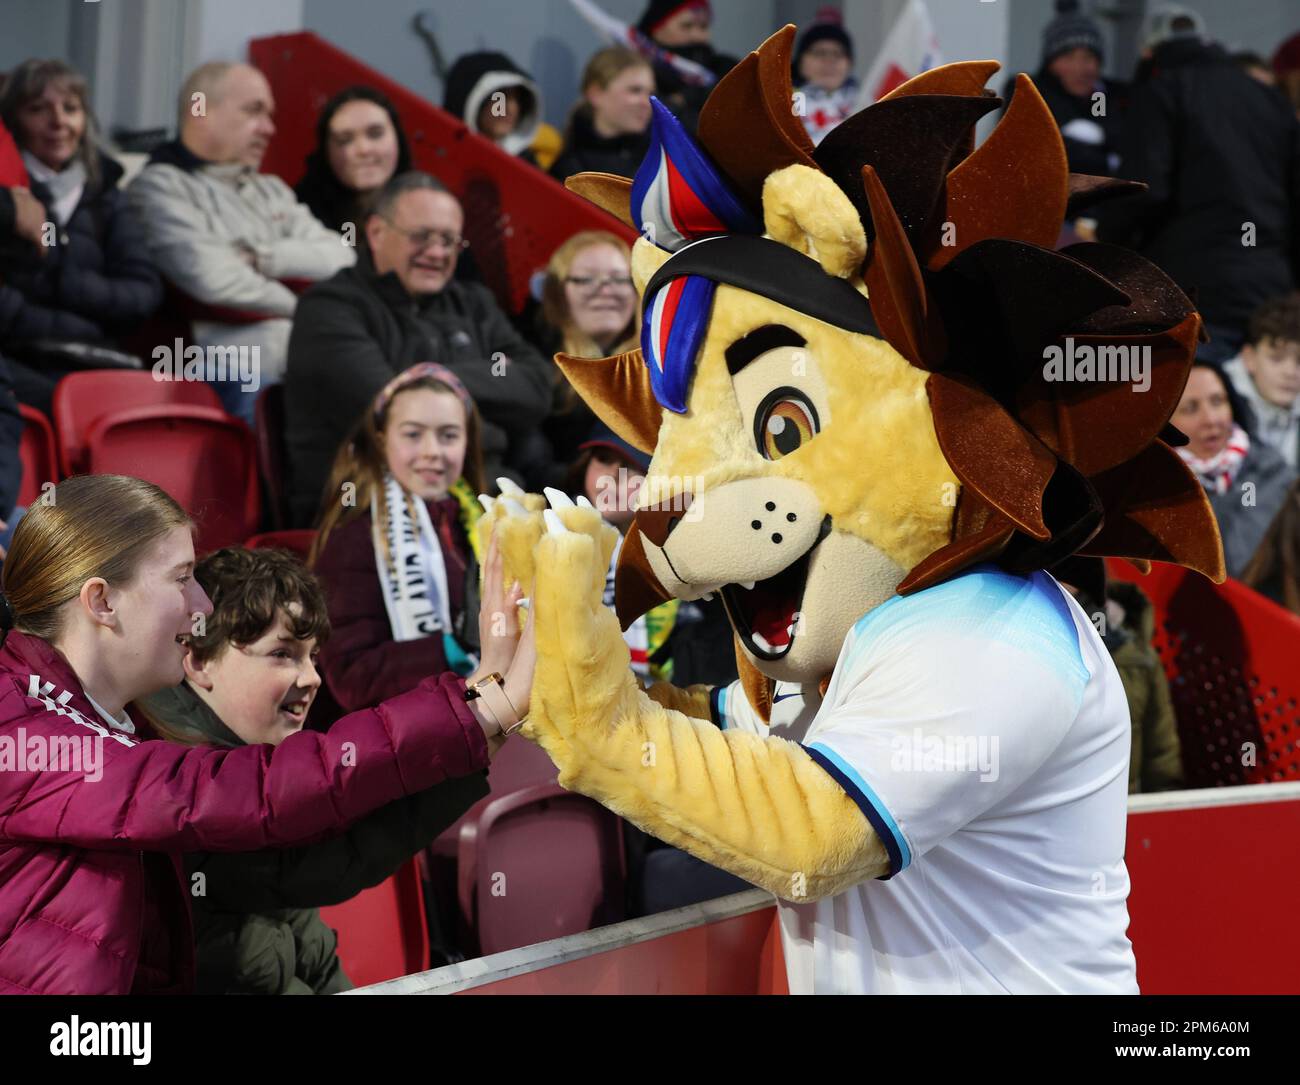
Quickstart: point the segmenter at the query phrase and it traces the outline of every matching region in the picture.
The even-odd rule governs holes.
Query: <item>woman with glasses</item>
[[[624,240],[605,231],[587,231],[574,235],[554,252],[545,272],[535,338],[547,358],[558,352],[597,359],[636,348],[639,329],[636,294],[629,269],[630,250]],[[589,438],[597,417],[570,386],[557,366],[552,368],[553,397],[550,413],[542,429],[551,447],[551,464],[547,484],[560,486],[569,467],[578,456],[580,445]]]

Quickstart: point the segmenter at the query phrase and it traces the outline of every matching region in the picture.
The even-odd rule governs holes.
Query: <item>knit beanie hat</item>
[[[1041,64],[1045,66],[1058,56],[1075,48],[1082,47],[1089,49],[1098,57],[1099,61],[1104,60],[1104,41],[1100,28],[1094,20],[1080,12],[1078,0],[1056,0],[1055,7],[1058,14],[1043,30]]]
[[[1192,9],[1173,4],[1166,4],[1152,13],[1145,24],[1143,47],[1150,50],[1168,41],[1179,39],[1198,39],[1205,35],[1205,24],[1201,15]]]
[[[841,13],[835,7],[827,6],[819,9],[812,24],[807,27],[798,39],[792,61],[792,65],[796,73],[801,59],[805,51],[820,42],[828,40],[837,42],[842,45],[851,63],[854,55],[851,37],[843,27]],[[796,76],[796,83],[800,82]]]
[[[652,38],[658,29],[681,10],[692,8],[699,8],[711,15],[711,8],[709,0],[650,0],[645,10],[637,24],[637,28],[648,37]]]

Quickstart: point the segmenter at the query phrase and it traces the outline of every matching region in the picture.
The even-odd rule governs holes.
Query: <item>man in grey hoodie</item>
[[[296,293],[287,282],[324,279],[355,262],[355,249],[338,234],[319,223],[280,178],[257,171],[274,132],[272,90],[261,72],[245,64],[214,62],[199,67],[185,81],[178,104],[178,138],[157,148],[129,190],[129,199],[145,227],[150,255],[168,281],[196,304],[192,344],[204,349],[205,373],[230,411],[251,423],[258,389],[283,378]],[[249,368],[230,365],[240,348],[257,361]],[[180,372],[181,359],[174,359],[170,373]]]

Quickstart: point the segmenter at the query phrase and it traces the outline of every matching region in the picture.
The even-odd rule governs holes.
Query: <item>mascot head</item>
[[[1002,103],[983,87],[996,63],[957,63],[927,72],[845,121],[814,148],[792,108],[789,56],[795,28],[786,26],[738,65],[713,89],[693,139],[656,101],[650,151],[633,181],[599,173],[570,177],[568,187],[640,230],[631,266],[644,311],[641,349],[611,359],[556,358],[577,390],[612,429],[653,457],[617,574],[617,610],[625,626],[660,600],[720,593],[734,628],[746,693],[762,712],[775,679],[815,684],[828,676],[852,623],[894,594],[916,591],[983,560],[1020,572],[1060,567],[1078,555],[1178,562],[1221,580],[1224,574],[1217,530],[1203,490],[1169,447],[1183,438],[1169,425],[1200,336],[1200,318],[1182,292],[1154,266],[1127,250],[1094,243],[1053,250],[1065,214],[1133,185],[1069,173],[1059,131],[1031,81],[1020,75],[1011,107],[985,142],[974,150],[975,123]]]

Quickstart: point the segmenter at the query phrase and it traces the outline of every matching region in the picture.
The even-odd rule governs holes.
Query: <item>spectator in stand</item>
[[[1294,613],[1300,616],[1300,481],[1296,481],[1288,490],[1277,513],[1254,554],[1241,575],[1242,582]]]
[[[537,429],[549,409],[552,395],[547,363],[516,331],[485,287],[451,279],[463,244],[463,217],[459,202],[428,174],[413,172],[397,176],[378,194],[365,224],[366,242],[357,264],[306,292],[300,303],[290,343],[285,399],[290,503],[295,524],[307,525],[320,507],[328,466],[357,419],[389,380],[414,364],[432,356],[445,365],[467,386],[483,417],[483,453],[491,478],[536,456]]]
[[[191,882],[201,874],[207,891],[192,898],[198,994],[331,994],[353,987],[338,958],[336,933],[324,924],[317,908],[345,901],[384,880],[489,792],[485,775],[473,772],[387,804],[328,840],[292,848],[230,853],[198,852],[186,855],[186,873]],[[331,630],[319,581],[292,556],[284,551],[225,548],[201,560],[193,575],[213,604],[203,637],[191,637],[184,661],[185,681],[136,703],[161,737],[188,745],[235,749],[258,744],[275,747],[300,730],[321,682],[316,656]]]
[[[1241,353],[1223,366],[1237,391],[1251,407],[1258,437],[1279,452],[1293,471],[1300,467],[1300,293],[1294,292],[1264,304],[1251,315]]]
[[[324,279],[355,262],[355,249],[316,219],[279,177],[257,171],[274,132],[272,91],[263,74],[248,65],[214,61],[197,68],[186,80],[179,97],[178,138],[154,149],[149,162],[127,191],[146,228],[148,250],[166,280],[200,307],[192,326],[199,347],[258,348],[260,388],[283,379],[290,327],[298,298],[289,282]],[[251,423],[258,389],[246,390],[238,380],[214,380],[214,386],[229,411]]]
[[[636,28],[657,46],[703,69],[716,80],[727,73],[738,62],[737,58],[716,52],[711,43],[712,12],[709,0],[649,0]],[[666,60],[654,63],[654,76],[659,98],[690,132],[694,132],[700,111],[712,88],[712,83],[692,79]]]
[[[649,62],[639,54],[623,46],[611,46],[595,53],[588,61],[581,80],[581,99],[570,114],[563,150],[551,168],[552,175],[561,180],[580,172],[604,172],[631,178],[648,150],[651,113],[650,97],[655,91],[654,74]]]
[[[1132,739],[1128,791],[1134,793],[1173,790],[1183,786],[1181,747],[1169,686],[1164,668],[1153,645],[1155,613],[1150,601],[1138,585],[1107,577],[1103,559],[1074,557],[1051,570],[1060,582],[1074,596],[1096,626],[1122,680],[1131,719]]]
[[[477,664],[479,611],[478,496],[484,489],[479,441],[481,423],[473,402],[462,383],[444,366],[422,362],[392,379],[369,405],[336,456],[310,560],[325,588],[334,636],[322,654],[323,671],[333,697],[346,710],[367,706],[416,687],[423,679],[450,671],[467,675]],[[422,574],[415,584],[401,571],[417,567]]]
[[[554,252],[546,270],[538,318],[537,340],[546,358],[560,352],[586,358],[604,358],[637,348],[638,318],[637,298],[629,267],[630,251],[626,242],[610,232],[586,230],[571,237]],[[595,414],[569,384],[558,367],[552,367],[552,407],[542,429],[550,445],[552,466],[545,484],[558,487],[596,423]]]
[[[1198,358],[1191,369],[1184,393],[1170,421],[1188,437],[1189,443],[1175,450],[1204,486],[1219,525],[1228,576],[1239,577],[1257,549],[1296,475],[1279,453],[1254,435],[1250,410],[1232,388],[1230,380],[1218,365]]]
[[[343,233],[346,244],[364,244],[364,223],[371,200],[391,178],[412,168],[408,141],[393,103],[379,91],[367,86],[355,86],[340,92],[324,106],[316,127],[317,145],[307,158],[305,175],[294,191],[298,197],[324,225]],[[462,281],[481,282],[471,251],[466,248],[456,263],[455,278]]]
[[[1275,84],[1283,93],[1300,119],[1300,32],[1288,38],[1276,51],[1272,60],[1272,68],[1275,78]]]
[[[17,398],[49,414],[54,386],[66,370],[49,344],[56,342],[112,346],[113,336],[129,331],[157,308],[162,296],[161,282],[144,250],[142,229],[117,187],[124,169],[100,149],[86,82],[80,74],[59,60],[28,60],[12,73],[0,98],[0,116],[17,144],[32,189],[11,188],[0,202],[0,345],[15,361],[13,373]]]
[[[1196,20],[1186,13],[1167,18],[1158,12],[1146,74],[1134,89],[1122,139],[1120,176],[1148,184],[1145,192],[1107,202],[1094,209],[1100,239],[1132,246],[1165,270],[1183,289],[1194,290],[1212,340],[1202,356],[1221,362],[1235,355],[1242,343],[1250,314],[1263,302],[1294,289],[1300,251],[1300,126],[1284,98],[1240,69],[1220,46],[1205,41],[1196,33]]]
[[[549,169],[560,150],[561,138],[557,130],[542,120],[540,91],[534,79],[504,54],[486,51],[466,54],[454,63],[446,78],[444,108],[465,123],[470,130],[490,140],[507,153],[518,156],[543,170]]]
[[[1056,0],[1057,15],[1043,30],[1040,63],[1034,82],[1060,128],[1071,172],[1113,177],[1120,166],[1119,147],[1127,88],[1101,76],[1104,59],[1104,38],[1096,21],[1081,12],[1078,0]],[[1015,81],[1009,80],[1003,93],[1009,106]]]
[[[798,101],[801,119],[814,144],[818,144],[826,134],[857,110],[860,87],[852,73],[854,60],[852,39],[843,26],[842,16],[837,8],[827,7],[819,10],[815,21],[804,30],[797,41],[792,62],[794,87],[801,97]]]
[[[368,86],[352,86],[338,93],[324,105],[316,125],[316,147],[307,158],[305,174],[294,190],[298,198],[321,223],[333,230],[342,231],[351,223],[354,241],[360,234],[370,199],[394,176],[412,169],[409,145],[394,106],[384,94]]]
[[[160,488],[138,479],[91,474],[61,481],[50,504],[36,504],[18,527],[4,567],[0,614],[0,729],[48,749],[72,731],[98,737],[92,774],[78,758],[0,773],[0,810],[5,811],[4,846],[0,848],[0,992],[67,994],[188,994],[195,982],[189,887],[180,864],[181,853],[291,847],[340,833],[371,811],[452,779],[481,772],[516,716],[491,713],[481,698],[465,701],[466,682],[452,675],[426,680],[408,694],[338,720],[326,735],[302,730],[274,746],[258,743],[226,749],[151,740],[126,706],[181,682],[195,615],[211,616],[214,607],[194,579],[193,522]],[[504,671],[504,697],[514,706],[528,705],[535,654],[530,621]],[[32,674],[50,695],[28,695]]]
[[[13,382],[9,362],[0,355],[0,518],[0,562],[2,562],[18,523],[26,512],[26,508],[18,506],[17,502],[25,471],[21,456],[21,441],[25,426],[13,389]],[[57,479],[34,479],[34,483],[56,482]]]

